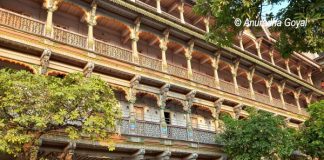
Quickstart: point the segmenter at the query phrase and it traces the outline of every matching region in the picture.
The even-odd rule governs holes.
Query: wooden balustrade
[[[54,31],[53,29],[54,34],[53,39],[61,42],[67,44],[82,48],[86,48],[87,46],[87,36],[82,35],[74,32],[57,27],[54,27]]]
[[[215,87],[215,81],[214,77],[201,73],[194,71],[193,72],[193,80],[196,82],[212,87]]]
[[[116,46],[102,41],[96,40],[95,41],[95,52],[96,52],[105,56],[107,56],[113,58],[118,59],[123,61],[132,62],[132,51],[127,49],[125,49],[121,47]]]
[[[282,103],[283,102],[279,99],[273,98],[273,104],[271,104],[275,107],[279,108],[283,108]]]
[[[29,17],[12,12],[4,9],[0,8],[0,24],[6,26],[11,27],[18,30],[27,32],[39,35],[43,35],[44,33],[45,23]]]
[[[168,66],[168,73],[173,75],[176,76],[183,78],[188,78],[188,71],[187,69],[180,66],[179,66],[172,64],[169,63]]]
[[[162,61],[158,59],[154,58],[141,54],[139,54],[139,63],[141,66],[149,68],[155,70],[162,71]]]
[[[268,95],[265,95],[258,92],[255,92],[255,99],[261,102],[268,104],[273,105],[271,104],[270,104],[270,100]]]
[[[294,113],[299,113],[298,107],[295,105],[289,103],[285,103],[285,107],[286,107],[288,111],[290,111]]]
[[[250,90],[246,89],[247,88],[241,87],[239,85],[239,95],[244,97],[247,98],[251,98],[251,94]]]
[[[220,86],[223,91],[229,92],[235,94],[235,88],[234,84],[223,80],[220,80]]]

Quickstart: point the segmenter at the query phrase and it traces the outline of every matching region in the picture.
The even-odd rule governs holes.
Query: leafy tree
[[[283,118],[281,118],[270,113],[264,112],[263,111],[257,112],[250,109],[250,115],[248,118],[241,120],[236,120],[229,117],[224,117],[223,120],[225,123],[225,129],[223,133],[219,134],[219,137],[215,138],[221,143],[224,144],[225,153],[228,153],[229,159],[238,160],[249,160],[272,159],[288,159],[288,158],[294,150],[296,146],[295,139],[295,131],[292,129],[286,128]]]
[[[274,18],[283,22],[288,18],[292,20],[303,20],[307,19],[307,26],[297,27],[299,28],[287,26],[283,25],[270,28],[271,31],[281,33],[276,43],[276,47],[283,56],[286,57],[293,53],[293,51],[300,52],[320,53],[324,51],[324,0],[300,0],[296,1],[290,0],[288,7],[283,9],[275,15],[272,12],[266,15],[267,19]],[[235,38],[246,26],[243,25],[246,19],[251,20],[261,20],[263,15],[264,6],[268,5],[272,6],[277,5],[287,0],[255,0],[251,1],[247,0],[197,0],[193,10],[204,16],[209,16],[215,19],[216,22],[210,27],[210,31],[207,35],[207,39],[215,42],[220,45],[229,46],[233,44]],[[260,27],[249,26],[252,31],[261,31]],[[241,25],[237,26],[233,22],[237,18],[241,20]]]
[[[310,114],[310,118],[306,121],[305,120],[304,126],[301,131],[301,137],[300,135],[301,145],[301,150],[308,155],[309,155],[314,158],[324,159],[324,100],[322,100],[318,102],[310,105],[308,109],[308,110]]]
[[[50,76],[36,75],[31,74],[25,71],[10,71],[2,69],[0,72],[0,111],[0,151],[16,156],[21,159],[27,159],[36,155],[34,149],[42,135],[55,131],[64,131],[71,140],[76,139],[84,136],[89,137],[93,140],[104,141],[113,144],[110,138],[116,127],[116,121],[120,116],[120,110],[118,106],[112,90],[105,82],[98,77],[84,78],[81,73],[73,73],[68,75],[64,78],[58,78]],[[113,145],[108,148],[114,149]]]

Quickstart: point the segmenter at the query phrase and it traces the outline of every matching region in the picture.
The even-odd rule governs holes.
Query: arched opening
[[[193,8],[192,10],[192,6],[186,5],[184,5],[184,16],[185,22],[190,24],[198,28],[198,29],[205,30],[204,17],[198,15],[194,13]]]
[[[108,17],[98,16],[97,19],[97,24],[94,28],[94,38],[101,41],[101,42],[120,47],[131,50],[131,41],[129,35],[130,37],[130,31],[129,27],[125,24],[115,19]],[[100,45],[96,45],[97,48]]]
[[[242,42],[243,42],[244,50],[245,50],[257,56],[258,56],[258,53],[256,47],[256,40],[251,37],[247,35],[243,35]]]
[[[159,108],[157,104],[157,97],[154,95],[150,93],[142,92],[138,92],[136,95],[136,101],[134,107],[135,114],[135,118],[139,121],[145,121],[156,122],[160,122],[160,112]]]
[[[160,42],[160,38],[157,36],[151,33],[147,32],[140,32],[139,35],[138,47],[138,51],[139,53],[144,55],[147,56],[157,59],[161,59],[161,50],[159,46]]]
[[[115,98],[117,99],[121,108],[122,112],[122,117],[125,118],[129,118],[130,113],[129,110],[129,104],[126,98],[126,94],[127,95],[125,90],[124,89],[117,86],[111,86],[111,87],[113,90]]]
[[[270,99],[269,98],[268,91],[267,91],[265,78],[255,75],[254,74],[253,81],[253,86],[255,94],[255,99],[256,99],[264,103],[267,103],[268,104]]]
[[[198,72],[209,76],[213,77],[214,75],[213,69],[211,65],[211,57],[206,54],[198,51],[194,51],[192,52],[192,56],[191,63],[192,69],[194,72]]]
[[[195,104],[191,107],[191,119],[192,127],[195,128],[199,129],[208,130],[214,131],[215,129],[215,123],[213,119],[211,110],[207,107]]]
[[[87,29],[88,31],[87,25],[85,21],[82,22],[81,20],[84,15],[85,15],[86,11],[82,8],[72,3],[69,3],[64,1],[58,4],[58,9],[54,12],[53,17],[53,23],[56,28],[63,29],[72,32],[80,34],[86,36],[87,34]],[[54,37],[59,35],[57,35],[55,34],[55,30],[54,33]]]
[[[166,102],[165,112],[170,114],[169,119],[166,116],[166,120],[170,122],[169,125],[172,125],[186,127],[186,119],[185,110],[184,112],[183,107],[184,107],[181,101],[176,99],[167,99]]]
[[[250,94],[251,92],[249,88],[248,74],[247,71],[244,70],[240,68],[238,68],[237,81],[239,88],[239,93],[240,95],[245,97],[247,98],[251,98],[251,94]]]
[[[3,9],[11,11],[20,15],[21,15],[35,19],[40,21],[45,22],[46,20],[47,13],[45,9],[42,9],[43,1],[44,0],[13,0],[9,1],[0,1],[0,8]],[[22,7],[16,7],[18,6],[24,6]]]
[[[63,78],[68,74],[63,72],[57,71],[50,71],[48,72],[47,73],[48,76],[53,76],[59,78]]]
[[[21,70],[25,70],[34,74],[37,72],[36,69],[34,69],[31,65],[21,62],[18,61],[5,58],[1,58],[0,56],[0,69],[4,69],[8,68],[6,69]]]

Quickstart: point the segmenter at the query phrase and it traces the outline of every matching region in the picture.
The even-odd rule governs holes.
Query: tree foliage
[[[84,78],[81,73],[73,73],[68,75],[64,78],[58,78],[50,76],[36,75],[31,74],[25,71],[10,71],[2,69],[0,72],[0,134],[0,151],[22,157],[29,157],[31,153],[31,149],[37,142],[42,135],[55,131],[64,131],[70,139],[76,139],[85,136],[94,140],[105,141],[111,143],[110,137],[116,126],[116,122],[120,117],[120,110],[118,106],[112,90],[106,83],[98,77]]]
[[[294,150],[296,146],[295,139],[295,130],[286,128],[283,119],[270,113],[260,111],[258,112],[251,110],[248,118],[241,120],[236,120],[229,117],[224,117],[223,120],[225,123],[225,131],[218,136],[217,140],[224,144],[225,153],[227,153],[230,159],[237,160],[259,160],[263,158],[266,159],[288,159],[288,158]]]
[[[286,57],[293,53],[293,51],[300,52],[320,53],[324,51],[324,0],[301,0],[297,1],[289,0],[289,4],[288,7],[283,9],[275,15],[271,13],[266,16],[268,19],[275,17],[283,22],[286,18],[290,18],[292,20],[303,20],[307,19],[307,25],[304,27],[292,27],[283,25],[270,28],[270,30],[280,33],[280,36],[275,46],[284,57]],[[245,20],[261,20],[263,14],[262,14],[265,5],[277,5],[287,0],[255,0],[251,1],[247,0],[197,0],[193,10],[199,14],[205,16],[209,16],[215,19],[216,22],[210,27],[210,31],[207,35],[207,39],[215,42],[220,45],[231,46],[238,35],[247,26],[243,26]],[[236,17],[242,21],[241,25],[237,26],[234,23]],[[260,31],[261,27],[255,27],[251,26],[250,29],[254,31]]]
[[[309,155],[314,158],[316,157],[320,159],[324,159],[324,100],[321,101],[313,104],[309,106],[308,110],[310,114],[310,118],[306,121],[305,120],[304,126],[301,131],[300,139],[301,143],[301,150],[308,155]]]

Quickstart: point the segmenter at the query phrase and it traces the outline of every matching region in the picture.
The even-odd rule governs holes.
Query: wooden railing
[[[141,66],[149,68],[155,70],[162,71],[162,61],[158,59],[154,58],[141,54],[139,54],[139,63]]]
[[[45,23],[29,17],[12,12],[4,9],[0,8],[0,24],[6,26],[11,27],[18,30],[27,32],[39,35],[43,35],[44,33]]]
[[[187,69],[180,66],[179,66],[172,64],[168,63],[168,73],[173,75],[176,76],[183,78],[188,78],[188,71]]]
[[[257,92],[255,92],[255,98],[256,100],[264,103],[272,105],[270,103],[270,101],[269,96],[267,95],[262,94]]]
[[[239,95],[244,97],[247,98],[251,98],[251,94],[250,90],[246,89],[247,88],[241,87],[239,85]]]
[[[212,87],[215,87],[215,79],[211,76],[201,73],[193,71],[193,80],[196,82]]]
[[[299,113],[298,108],[298,107],[289,103],[285,103],[285,108],[286,106],[287,110],[292,111],[294,113]]]
[[[231,83],[223,80],[218,81],[220,82],[220,86],[223,91],[225,91],[235,94],[235,88],[234,84]]]
[[[273,104],[272,105],[278,108],[283,108],[282,105],[282,101],[279,99],[273,98]]]
[[[82,48],[86,48],[87,46],[87,36],[86,36],[73,32],[58,27],[54,27],[53,34],[54,34],[53,39],[61,42],[67,44]]]
[[[132,62],[132,51],[127,49],[110,44],[99,40],[95,40],[95,52],[99,53],[99,54],[113,58],[118,59],[123,61]]]

